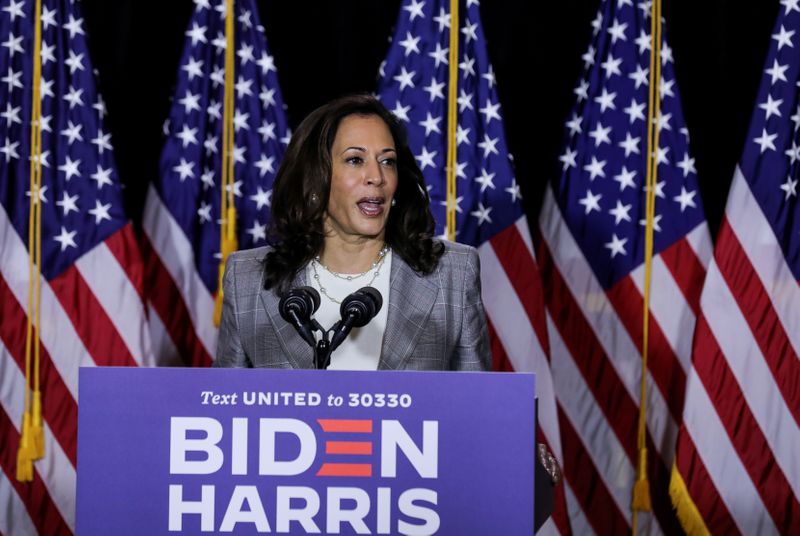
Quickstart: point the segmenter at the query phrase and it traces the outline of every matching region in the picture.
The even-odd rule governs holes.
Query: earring
[[[393,198],[390,204],[393,208],[396,204],[396,199]]]
[[[316,193],[312,193],[310,197],[310,200],[312,204],[316,204],[317,203],[319,198],[318,197]]]

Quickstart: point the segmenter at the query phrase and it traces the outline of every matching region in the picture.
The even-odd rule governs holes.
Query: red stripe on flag
[[[140,251],[138,243],[134,234],[132,224],[128,223],[118,231],[114,233],[105,240],[107,246],[127,275],[140,298],[142,303],[146,303],[145,297],[144,280],[144,263]]]
[[[530,253],[516,225],[511,225],[493,237],[490,241],[492,247],[519,299],[525,310],[545,354],[549,358],[549,352],[544,307],[542,302],[543,294],[540,274],[534,258]]]
[[[50,281],[50,286],[70,319],[77,334],[84,344],[89,353],[98,365],[125,366],[137,366],[137,364],[113,323],[74,264]]]
[[[686,375],[677,357],[663,333],[652,311],[649,317],[649,346],[648,369],[666,401],[673,418],[677,423],[681,420],[685,389]],[[640,353],[643,348],[643,330],[642,319],[644,300],[630,276],[620,280],[606,293],[619,318]]]
[[[42,344],[40,358],[40,386],[42,394],[42,406],[43,416],[61,447],[73,465],[77,463],[77,404],[55,367],[46,348]],[[0,275],[0,331],[0,338],[24,375],[25,360],[26,316],[7,284],[4,278]]]
[[[659,255],[671,273],[676,283],[696,317],[700,311],[700,298],[706,271],[702,263],[685,237],[662,251]]]
[[[14,490],[25,506],[39,534],[54,535],[71,535],[71,531],[53,502],[38,472],[35,467],[33,481],[28,483],[21,483],[16,480],[16,457],[20,438],[19,433],[4,410],[0,407],[0,435],[3,439],[3,446],[0,450],[0,465],[11,483]]]
[[[788,338],[783,325],[772,305],[766,290],[726,218],[721,223],[718,242],[721,246],[717,248],[715,257],[721,273],[745,318],[771,372],[775,383],[784,399],[796,423],[800,424],[800,359]]]
[[[676,449],[676,464],[691,497],[711,534],[717,534],[736,535],[741,534],[724,502],[721,498],[713,481],[707,471],[686,428],[682,424]]]
[[[630,530],[628,522],[617,506],[602,477],[596,468],[583,443],[559,404],[558,409],[559,428],[561,435],[564,460],[564,476],[569,483],[587,519],[597,534],[627,534]],[[591,501],[586,501],[591,496]]]
[[[487,316],[487,325],[490,338],[490,343],[492,355],[492,369],[495,371],[514,372],[513,364],[511,362],[499,337],[498,337],[490,319]]]
[[[196,332],[185,302],[177,286],[145,235],[143,235],[140,243],[146,263],[145,270],[148,283],[148,292],[147,297],[162,321],[185,365],[196,367],[210,367],[212,359]]]
[[[706,390],[730,438],[732,444],[780,533],[789,534],[793,525],[800,516],[800,504],[794,495],[785,475],[778,465],[758,422],[751,412],[741,391],[739,385],[706,320],[702,314],[698,319],[695,337],[694,355],[703,357],[694,359],[694,367]]]
[[[638,456],[636,452],[638,419],[638,407],[625,388],[591,327],[588,323],[555,265],[546,243],[542,240],[538,253],[542,279],[548,283],[545,289],[545,300],[552,319],[571,355],[576,357],[574,361],[591,393],[632,464],[636,466]],[[668,495],[669,474],[663,461],[654,446],[649,430],[646,436],[649,453],[649,473],[660,479],[654,481],[651,490],[654,511],[662,528],[666,531],[677,524]],[[591,495],[579,497],[582,502],[587,500]],[[658,490],[659,485],[664,489]]]

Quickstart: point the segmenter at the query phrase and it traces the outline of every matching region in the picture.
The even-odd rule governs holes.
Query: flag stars
[[[589,137],[594,138],[595,147],[599,147],[603,143],[610,143],[610,139],[609,134],[611,130],[611,127],[604,127],[599,121],[595,129],[589,133]]]
[[[616,108],[614,101],[616,97],[616,92],[610,92],[604,87],[600,96],[595,97],[594,101],[600,105],[600,109],[601,113],[605,112],[608,109],[615,110]]]
[[[70,39],[74,38],[76,34],[85,35],[82,27],[83,19],[75,19],[73,15],[69,14],[69,22],[61,26],[69,32]]]
[[[696,174],[695,163],[695,158],[690,158],[688,153],[685,153],[682,160],[676,164],[683,172],[684,179],[690,173]]]
[[[13,33],[9,33],[7,41],[3,42],[1,45],[9,50],[9,59],[13,58],[15,53],[24,54],[24,50],[21,44],[24,36],[15,37]]]
[[[642,137],[633,137],[630,132],[626,132],[626,137],[623,141],[618,144],[625,152],[625,157],[627,157],[631,154],[640,154],[639,144]]]
[[[416,73],[415,71],[408,72],[404,65],[403,67],[402,65],[400,74],[394,77],[394,80],[398,82],[400,86],[399,90],[401,91],[407,87],[415,88],[415,85],[413,79]]]
[[[581,80],[578,85],[574,90],[575,95],[578,97],[578,103],[588,99],[588,93],[589,83],[585,80]]]
[[[112,168],[105,169],[98,163],[96,172],[90,175],[91,179],[97,182],[97,189],[100,190],[106,185],[113,185],[111,178]]]
[[[651,40],[650,35],[647,34],[643,28],[638,36],[634,41],[638,47],[639,55],[651,49]]]
[[[429,166],[435,168],[434,158],[437,154],[437,151],[429,152],[427,148],[423,146],[421,154],[415,156],[419,164],[421,170],[425,169]]]
[[[641,85],[647,86],[649,82],[649,69],[645,68],[638,64],[635,71],[627,76],[635,82],[635,89],[639,89]]]
[[[241,99],[245,96],[251,96],[253,95],[251,87],[253,82],[252,80],[247,80],[242,76],[240,75],[237,80],[235,87],[236,95],[238,99]]]
[[[793,196],[797,197],[797,190],[798,180],[796,179],[793,180],[791,176],[788,176],[786,180],[779,188],[784,191],[786,200]]]
[[[777,59],[774,59],[772,67],[765,70],[765,73],[770,75],[771,79],[771,84],[774,85],[778,81],[788,82],[785,73],[789,66],[789,64],[784,65],[780,65]]]
[[[465,37],[465,44],[469,44],[473,40],[477,40],[477,23],[472,23],[468,20],[464,27],[460,30]]]
[[[671,62],[674,62],[672,50],[665,42],[662,46],[660,54],[660,57],[662,65],[666,65]]]
[[[487,72],[481,75],[482,78],[486,79],[490,90],[494,88],[493,87],[496,82],[496,78],[493,69],[492,65],[490,64]]]
[[[43,78],[42,77],[40,85],[40,93],[42,97],[55,97],[53,92],[52,87],[54,83],[52,80],[48,81]]]
[[[194,110],[198,111],[202,110],[201,109],[199,104],[200,94],[192,94],[190,90],[187,90],[183,98],[178,101],[184,108],[184,113],[188,114]]]
[[[252,27],[251,14],[250,10],[243,10],[241,14],[237,19],[244,27],[248,29]]]
[[[634,180],[636,175],[636,170],[628,170],[626,166],[623,166],[619,174],[615,175],[613,178],[613,180],[619,183],[620,192],[622,192],[629,187],[635,189],[636,185]]]
[[[262,69],[262,74],[267,75],[271,71],[277,72],[274,62],[274,57],[263,51],[260,59],[255,62]]]
[[[23,73],[21,70],[15,73],[9,66],[7,75],[0,80],[8,85],[8,92],[11,93],[14,88],[22,88],[23,86],[21,81],[21,77]]]
[[[234,113],[233,122],[235,133],[242,129],[249,130],[248,119],[249,121],[249,113],[237,109]]]
[[[777,50],[779,51],[785,46],[793,48],[792,38],[796,31],[794,30],[787,31],[783,25],[781,25],[779,32],[780,33],[774,34],[770,37],[777,42]]]
[[[767,94],[767,101],[758,105],[762,109],[766,112],[765,120],[767,120],[773,115],[780,117],[782,116],[779,108],[783,101],[782,99],[773,99],[771,95]]]
[[[186,178],[194,178],[195,174],[193,170],[194,162],[187,161],[181,157],[180,159],[180,163],[171,169],[179,174],[180,181],[184,182]]]
[[[595,63],[596,50],[593,45],[589,45],[589,47],[585,53],[581,57],[584,63],[584,67],[585,69],[589,67]]]
[[[599,177],[606,178],[604,168],[607,162],[606,160],[598,161],[594,155],[591,156],[592,160],[589,164],[585,165],[583,169],[589,172],[590,176],[590,181],[592,181],[596,178]]]
[[[410,120],[408,113],[412,107],[410,105],[402,106],[402,102],[398,101],[395,106],[395,107],[392,111],[393,114],[400,119],[408,123]]]
[[[582,118],[575,113],[574,112],[572,118],[566,122],[565,126],[569,129],[571,137],[582,132],[582,126],[581,128]]]
[[[800,146],[794,141],[792,141],[792,146],[784,152],[790,158],[790,164],[793,164],[799,160],[800,160]]]
[[[231,184],[226,185],[226,192],[230,192],[232,190],[235,197],[242,197],[242,192],[241,188],[243,184],[243,180],[238,180]]]
[[[83,64],[83,53],[77,54],[72,50],[70,48],[68,55],[70,56],[63,62],[69,66],[70,74],[74,74],[77,70],[85,70]]]
[[[498,112],[500,107],[500,102],[492,104],[491,100],[487,100],[485,106],[479,109],[480,113],[485,115],[486,125],[489,125],[493,119],[501,120],[501,116]]]
[[[625,248],[628,238],[619,238],[616,233],[612,233],[612,238],[610,242],[604,244],[604,247],[610,250],[610,255],[612,259],[618,254],[624,255],[628,254]]]
[[[628,23],[620,23],[616,18],[612,25],[607,29],[608,33],[611,37],[611,42],[613,46],[618,40],[627,41],[627,37],[624,30],[628,27]]]
[[[769,134],[765,127],[762,131],[762,135],[753,139],[754,142],[759,145],[760,149],[760,153],[763,154],[767,150],[776,150],[776,145],[775,147],[774,141],[778,134]]]
[[[251,228],[246,230],[247,233],[251,235],[254,243],[266,239],[266,224],[261,224],[256,220]]]
[[[472,103],[473,97],[473,93],[466,93],[466,91],[462,89],[459,94],[459,96],[457,99],[457,103],[459,107],[459,112],[463,113],[465,109],[473,110],[474,108]]]
[[[111,217],[109,213],[111,207],[111,203],[104,204],[97,200],[96,199],[94,208],[87,211],[90,215],[94,216],[96,225],[99,225],[103,220],[107,220],[111,221]]]
[[[275,124],[268,121],[264,119],[261,126],[257,130],[258,133],[261,134],[263,142],[267,142],[270,139],[276,139],[275,128]]]
[[[63,195],[61,200],[56,202],[56,206],[57,205],[62,208],[63,212],[63,216],[67,216],[70,212],[70,211],[79,212],[78,208],[76,203],[79,198],[77,194],[73,196],[69,196],[68,192],[64,191]]]
[[[607,60],[600,65],[605,72],[606,78],[610,78],[613,75],[621,75],[620,65],[623,59],[619,58],[615,58],[610,53]]]
[[[236,53],[241,61],[241,65],[244,66],[249,62],[255,60],[253,53],[253,46],[251,45],[241,44],[240,48]]]
[[[63,96],[64,101],[68,102],[70,110],[77,106],[82,106],[84,103],[82,99],[83,88],[75,88],[71,86],[68,91],[66,95]]]
[[[484,134],[484,138],[483,141],[478,143],[479,148],[484,149],[483,158],[487,158],[489,154],[500,154],[496,146],[500,138],[491,138],[488,134]]]
[[[0,112],[0,118],[4,118],[9,126],[15,123],[21,123],[20,115],[21,107],[12,107],[11,103],[7,103],[5,112]]]
[[[58,171],[63,171],[65,174],[65,179],[68,183],[73,176],[81,176],[78,166],[80,165],[81,161],[80,159],[72,160],[68,154],[64,163],[58,167]]]
[[[83,141],[83,136],[81,136],[81,130],[84,126],[80,124],[74,125],[71,120],[67,120],[67,128],[61,131],[61,135],[67,137],[67,142],[71,145],[76,141]]]
[[[69,231],[63,226],[61,226],[61,231],[59,235],[53,238],[57,242],[59,243],[61,248],[61,252],[63,252],[69,247],[77,248],[77,245],[74,239],[78,231]]]
[[[197,128],[190,128],[188,125],[184,124],[181,132],[175,136],[182,141],[182,146],[184,149],[189,145],[198,143],[196,135],[198,130]]]
[[[192,29],[185,32],[185,35],[191,39],[192,46],[196,46],[199,42],[207,43],[206,32],[206,26],[201,26],[196,23],[198,22],[192,22]]]
[[[441,205],[449,208],[450,206],[457,213],[462,213],[463,211],[460,205],[463,200],[463,196],[459,196],[452,200],[448,204],[448,199],[440,202]]]
[[[201,201],[201,204],[197,211],[198,217],[201,224],[209,222],[212,220],[211,212],[212,208],[212,205],[205,202],[206,201]]]
[[[412,53],[419,53],[420,51],[418,45],[421,38],[419,36],[413,37],[410,32],[406,32],[406,36],[404,40],[397,43],[404,48],[404,56],[407,57]]]
[[[680,204],[681,213],[683,213],[687,207],[697,208],[695,203],[694,198],[696,194],[696,190],[691,191],[687,191],[685,187],[681,185],[681,191],[680,195],[674,197],[673,200]]]
[[[448,58],[449,48],[443,48],[440,43],[436,42],[436,48],[433,52],[429,52],[428,55],[430,57],[435,61],[435,68],[437,68],[442,64],[448,65],[449,61]]]
[[[513,178],[510,186],[504,189],[508,193],[511,195],[511,203],[514,203],[522,199],[520,188],[515,179]]]
[[[187,63],[180,68],[187,73],[188,80],[191,81],[196,77],[203,78],[203,73],[202,69],[203,65],[203,60],[196,60],[192,57],[189,57]]]
[[[584,206],[585,213],[586,215],[590,214],[593,210],[600,212],[600,206],[599,202],[602,197],[602,194],[593,194],[591,190],[587,190],[585,197],[581,198],[578,203]]]
[[[11,158],[19,159],[19,154],[17,151],[17,147],[19,146],[19,142],[11,142],[9,138],[6,138],[5,143],[0,149],[0,153],[2,153],[5,157],[5,162],[8,163]]]
[[[563,163],[562,170],[563,172],[570,168],[577,166],[576,159],[578,152],[577,150],[572,150],[569,148],[567,148],[564,154],[559,157],[559,160]]]
[[[112,150],[112,147],[110,143],[110,139],[111,135],[103,133],[103,131],[99,129],[97,136],[91,140],[91,143],[96,145],[99,153],[101,156],[104,152],[104,150]]]
[[[255,167],[259,169],[260,175],[263,178],[267,172],[274,173],[274,165],[275,157],[272,156],[268,157],[264,154],[262,154],[258,162],[254,163]]]
[[[444,82],[439,83],[433,78],[428,86],[424,87],[424,91],[428,92],[430,97],[430,102],[434,102],[436,98],[444,99],[443,90],[445,86]]]
[[[662,100],[667,97],[674,97],[673,87],[675,83],[675,80],[667,80],[662,76],[660,80],[659,90]]]
[[[477,218],[478,222],[478,226],[480,226],[487,222],[491,224],[492,222],[490,214],[492,207],[485,207],[480,201],[478,204],[478,208],[470,213],[473,217]]]
[[[629,213],[632,207],[632,204],[625,205],[618,199],[615,207],[609,210],[609,213],[614,217],[615,221],[615,225],[619,225],[623,220],[628,222],[632,221]]]
[[[800,14],[800,0],[780,0],[780,4],[785,7],[784,15],[789,15],[792,11],[796,11]]]
[[[55,19],[56,9],[49,10],[46,6],[42,6],[42,10],[41,19],[42,27],[45,31],[51,26],[57,26]]]
[[[480,184],[480,192],[483,193],[487,187],[495,190],[495,186],[493,180],[496,174],[494,173],[488,173],[486,169],[482,169],[481,175],[475,178],[476,183]]]
[[[257,186],[257,192],[248,198],[256,203],[256,210],[260,210],[271,205],[271,200],[272,190],[263,190],[261,186]]]
[[[441,133],[439,126],[439,124],[443,118],[439,117],[433,118],[429,111],[427,112],[425,120],[418,123],[421,126],[425,128],[425,136],[428,137],[431,132]]]
[[[450,28],[450,17],[446,10],[441,6],[439,14],[432,19],[437,23],[439,27],[438,31],[443,33],[444,28]]]
[[[475,59],[465,56],[463,61],[459,64],[459,68],[463,71],[465,78],[469,76],[475,76],[476,73],[474,67]]]
[[[46,193],[49,187],[48,185],[44,185],[39,189],[37,190],[38,192],[38,197],[40,202],[44,204],[48,202],[48,200],[46,197]],[[29,189],[26,193],[26,197],[31,197],[31,192]],[[34,187],[35,191],[37,189]]]
[[[13,23],[16,19],[17,15],[18,16],[25,19],[25,15],[22,9],[24,5],[24,1],[16,2],[14,0],[10,0],[9,5],[1,9],[10,15],[10,21]]]
[[[201,181],[203,184],[204,190],[215,187],[214,176],[214,170],[206,168],[201,175]]]
[[[662,218],[662,214],[658,214],[654,216],[652,223],[654,231],[661,232],[660,222]],[[640,226],[646,227],[647,223],[647,219],[640,219],[639,222]]]
[[[41,46],[40,54],[42,66],[46,66],[49,62],[53,61],[54,62],[56,58],[54,53],[55,49],[55,45],[49,45],[44,41],[42,41]]]
[[[214,67],[214,68],[210,76],[212,83],[213,88],[217,88],[219,86],[224,85],[224,67]]]
[[[456,136],[457,146],[462,144],[462,143],[466,144],[470,144],[469,135],[471,128],[464,128],[459,124],[457,127]]]
[[[412,0],[410,5],[403,6],[403,10],[409,12],[409,21],[412,22],[414,21],[416,17],[420,17],[424,19],[424,15],[423,10],[425,3],[425,1]]]

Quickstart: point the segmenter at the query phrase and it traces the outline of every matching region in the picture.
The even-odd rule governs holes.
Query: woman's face
[[[377,116],[350,115],[341,120],[331,149],[332,169],[329,198],[325,223],[326,236],[336,236],[348,242],[361,238],[375,238],[383,241],[391,203],[398,184],[397,155],[393,138],[387,125]]]

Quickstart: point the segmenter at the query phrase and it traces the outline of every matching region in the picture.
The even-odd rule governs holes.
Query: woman
[[[488,370],[490,362],[488,335],[480,294],[479,261],[474,247],[433,240],[434,222],[423,177],[408,146],[402,124],[372,96],[349,96],[334,101],[309,114],[294,134],[273,186],[271,246],[236,252],[228,259],[224,280],[224,303],[215,366],[248,367],[313,368],[313,350],[278,313],[279,297],[292,288],[307,285],[319,290],[322,302],[314,317],[327,329],[339,318],[340,301],[352,291],[370,285],[383,295],[383,308],[368,325],[353,330],[348,338],[333,354],[330,368],[361,369],[458,370]]]

